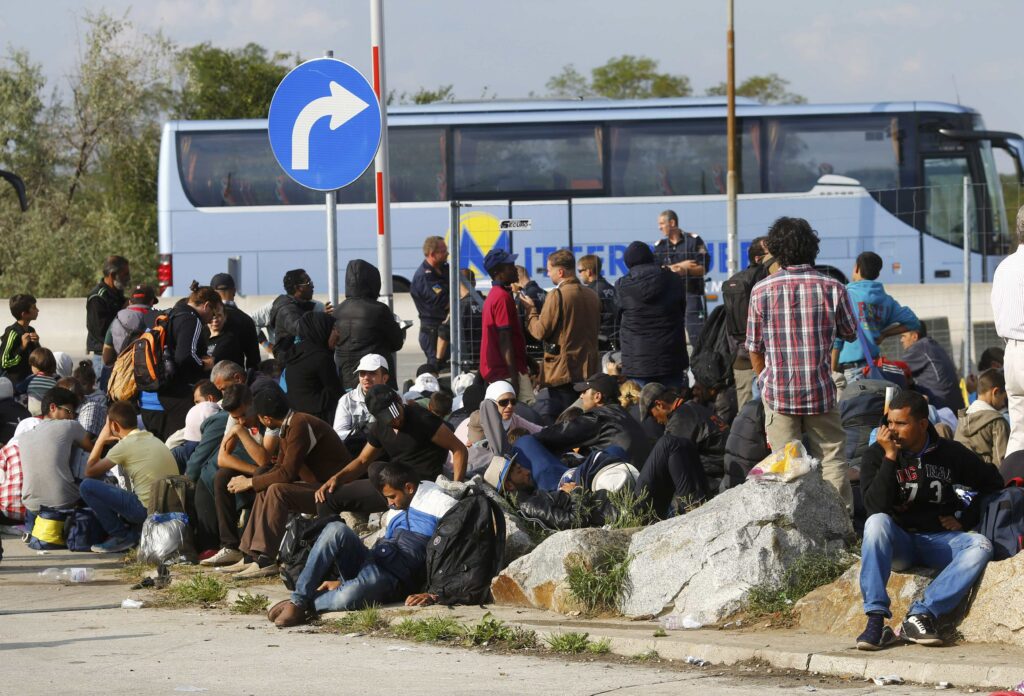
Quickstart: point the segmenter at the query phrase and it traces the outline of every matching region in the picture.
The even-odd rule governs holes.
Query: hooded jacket
[[[937,408],[948,408],[955,413],[964,407],[963,396],[959,385],[960,379],[955,366],[946,351],[930,336],[920,338],[905,351],[902,359],[910,368],[916,390],[927,396],[929,403]]]
[[[847,292],[857,311],[857,318],[867,337],[872,359],[878,358],[880,351],[877,341],[883,330],[894,324],[900,324],[912,330],[919,329],[920,323],[916,315],[910,308],[902,306],[886,293],[881,282],[869,280],[853,281],[847,285]],[[847,342],[838,340],[835,346],[840,349],[839,363],[852,363],[864,360],[863,350],[858,340]]]
[[[686,300],[682,278],[654,263],[644,263],[633,266],[627,275],[619,279],[616,284],[619,312],[619,340],[622,356],[622,372],[629,378],[654,378],[669,375],[682,375],[689,366],[684,330],[685,322]]]
[[[970,449],[984,461],[997,467],[1001,465],[1005,455],[1010,430],[1009,425],[1000,412],[986,402],[977,400],[969,408],[958,411],[958,423],[954,439]]]
[[[974,454],[960,443],[940,438],[933,425],[928,425],[928,442],[919,456],[900,449],[897,462],[889,460],[880,444],[872,444],[862,459],[860,484],[867,514],[885,513],[893,517],[898,525],[909,532],[925,533],[946,531],[939,520],[939,516],[950,516],[962,511],[960,520],[965,530],[971,530],[978,522],[980,505],[976,502],[985,494],[1003,488],[1003,480],[997,468],[986,465]],[[979,494],[969,508],[964,509],[954,488],[955,483],[973,489]]]
[[[346,266],[345,299],[333,313],[340,337],[335,350],[335,359],[344,389],[356,388],[358,381],[355,370],[361,357],[370,353],[382,354],[388,359],[389,383],[393,384],[396,367],[394,353],[402,348],[405,338],[405,333],[398,324],[391,310],[377,299],[381,289],[381,278],[378,269],[364,260],[354,259]]]
[[[290,295],[280,295],[273,302],[269,317],[268,324],[274,333],[274,356],[282,365],[286,363],[289,352],[293,347],[298,328],[298,323],[304,314],[313,311],[316,302],[300,300]]]
[[[289,353],[285,367],[285,378],[288,388],[288,401],[295,410],[311,414],[327,422],[333,422],[336,408],[342,392],[341,384],[331,350],[328,346],[330,336],[334,326],[334,318],[319,312],[308,312],[300,318],[297,327],[298,341]]]

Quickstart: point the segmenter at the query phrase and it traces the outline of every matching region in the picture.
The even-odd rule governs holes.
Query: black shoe
[[[933,617],[925,613],[921,613],[908,616],[904,621],[902,625],[902,635],[905,639],[915,643],[927,646],[940,646],[944,642],[939,636]]]
[[[861,650],[872,651],[880,650],[896,642],[897,639],[892,629],[885,625],[885,617],[880,614],[869,614],[866,628],[857,639],[856,647]]]

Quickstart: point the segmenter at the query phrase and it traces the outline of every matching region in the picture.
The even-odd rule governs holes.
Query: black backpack
[[[698,339],[695,344],[690,360],[690,368],[697,383],[707,387],[725,388],[734,382],[732,367],[734,359],[733,352],[729,345],[727,329],[727,314],[723,304],[713,310],[704,325]]]
[[[981,500],[981,519],[974,531],[983,535],[993,543],[993,561],[999,561],[1012,557],[1024,549],[1024,488],[1011,486],[990,495]]]
[[[281,579],[287,589],[293,591],[305,565],[311,550],[324,528],[330,523],[341,521],[335,516],[327,516],[311,518],[292,513],[288,519],[279,549],[278,560]],[[330,580],[337,579],[337,572],[332,565],[332,570],[325,579]]]
[[[723,283],[721,291],[726,314],[727,332],[731,350],[735,352],[746,340],[748,312],[751,292],[756,283],[768,276],[768,267],[763,264],[757,264],[736,273]]]
[[[506,532],[504,514],[499,505],[477,486],[466,488],[465,496],[440,519],[426,552],[427,576],[427,592],[438,596],[438,602],[447,605],[478,605],[488,601],[491,581],[502,568]]]

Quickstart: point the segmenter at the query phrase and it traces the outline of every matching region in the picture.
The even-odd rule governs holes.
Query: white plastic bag
[[[181,512],[151,514],[143,524],[137,559],[144,563],[159,565],[165,563],[195,561],[195,551],[192,532],[188,522],[188,516]]]
[[[748,478],[764,481],[791,481],[807,473],[813,468],[818,466],[819,462],[815,459],[810,457],[801,441],[795,440],[786,444],[781,451],[772,452],[748,473]]]

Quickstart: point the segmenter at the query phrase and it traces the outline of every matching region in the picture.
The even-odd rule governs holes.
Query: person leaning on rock
[[[859,650],[879,650],[896,639],[884,620],[891,617],[890,602],[886,587],[892,568],[901,570],[914,566],[927,566],[941,571],[926,589],[922,598],[912,605],[902,626],[902,638],[928,647],[943,644],[934,622],[957,606],[981,574],[994,553],[992,543],[979,533],[967,532],[978,522],[978,503],[965,508],[953,486],[960,484],[978,492],[975,500],[1004,486],[997,469],[982,462],[978,456],[956,441],[940,438],[928,419],[928,403],[922,395],[905,389],[891,400],[886,423],[879,428],[877,439],[862,458],[861,485],[868,517],[864,529],[860,585],[868,625],[856,641]]]

